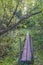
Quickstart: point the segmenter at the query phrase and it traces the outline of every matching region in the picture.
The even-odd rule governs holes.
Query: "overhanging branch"
[[[37,12],[30,14],[32,13],[28,14],[27,14],[21,17],[19,21],[12,26],[8,27],[6,30],[0,31],[0,37],[3,33],[4,34],[10,30],[14,28],[15,30],[17,26],[22,22],[23,22],[24,19],[27,19],[34,15],[38,14],[42,12],[42,10]]]
[[[14,17],[15,14],[19,5],[19,1],[14,12],[13,13],[13,14],[8,23],[7,25],[8,27]]]

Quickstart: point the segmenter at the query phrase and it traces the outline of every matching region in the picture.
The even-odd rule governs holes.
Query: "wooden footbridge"
[[[33,64],[34,60],[34,56],[33,45],[31,36],[27,33],[25,42],[24,46],[24,50],[22,52],[21,49],[22,51],[21,46],[21,39],[20,42],[20,57],[19,62],[21,65],[25,65],[26,63],[26,65]]]

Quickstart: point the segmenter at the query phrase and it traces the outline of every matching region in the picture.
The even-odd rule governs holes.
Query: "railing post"
[[[22,47],[21,42],[21,38],[19,38],[19,42],[20,48],[20,57],[21,59],[22,51]]]
[[[31,52],[32,58],[31,56],[32,62],[31,61],[32,64],[33,65],[34,61],[34,53],[33,42],[31,35],[30,37],[30,46]]]
[[[19,65],[21,65],[20,58],[21,60],[22,52],[22,47],[21,42],[21,38],[19,38],[19,49],[20,53],[19,60]]]

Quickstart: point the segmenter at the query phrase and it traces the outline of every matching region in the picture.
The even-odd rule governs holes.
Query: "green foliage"
[[[22,47],[23,48],[24,43],[27,31],[29,34],[30,32],[31,37],[33,38],[34,52],[34,65],[43,65],[43,0],[34,0],[36,1],[32,0],[34,1],[30,0],[26,0],[22,2],[24,3],[21,3],[21,0],[0,0],[0,18],[3,22],[3,25],[6,29],[7,27],[7,25],[6,25],[11,17],[13,12],[15,9],[18,2],[20,1],[19,6],[17,11],[20,10],[21,10],[21,13],[24,13],[22,15],[26,14],[25,13],[24,8],[25,4],[27,6],[28,14],[30,12],[30,8],[34,8],[36,5],[40,5],[35,9],[37,10],[32,11],[33,13],[42,9],[42,13],[34,16],[27,20],[24,20],[24,23],[21,23],[21,24],[17,26],[16,31],[15,29],[15,32],[13,28],[11,32],[10,30],[7,35],[0,37],[0,51],[2,49],[2,51],[3,55],[8,54],[6,56],[2,57],[0,57],[0,65],[19,65],[18,62],[20,54],[19,45],[19,38],[21,38],[22,43],[21,41]],[[15,16],[12,21],[11,24],[11,25],[15,23],[16,23],[16,21],[20,20]],[[3,7],[5,7],[6,10],[4,11]],[[8,47],[10,47],[11,46],[10,50]],[[3,6],[1,5],[4,4]],[[4,15],[4,19],[3,17]],[[2,48],[1,47],[2,44]],[[3,46],[4,44],[4,48]]]

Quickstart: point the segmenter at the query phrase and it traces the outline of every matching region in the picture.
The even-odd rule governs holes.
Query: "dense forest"
[[[21,41],[22,47],[23,49],[25,39],[26,37],[27,31],[31,36],[33,41],[34,53],[34,64],[32,65],[43,65],[43,0],[0,0],[0,65],[19,65],[18,60],[19,60],[20,52],[20,44],[19,40],[21,37]]]

